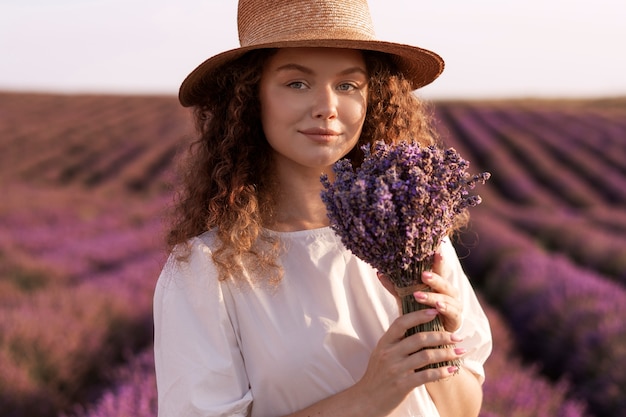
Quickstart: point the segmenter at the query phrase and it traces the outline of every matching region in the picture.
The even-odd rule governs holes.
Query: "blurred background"
[[[175,94],[183,78],[207,57],[238,46],[235,22],[237,5],[235,0],[0,0],[0,415],[10,417],[155,417],[157,408],[152,347],[152,293],[168,251],[164,239],[176,178],[176,163],[194,136],[190,112],[179,105]],[[417,93],[432,103],[434,122],[445,145],[454,147],[470,162],[473,172],[490,171],[493,177],[479,191],[484,203],[472,210],[472,222],[455,239],[456,249],[491,321],[495,350],[487,362],[482,417],[626,417],[626,376],[620,365],[626,363],[626,127],[626,59],[622,51],[626,33],[626,3],[619,1],[485,1],[431,1],[369,0],[378,38],[425,47],[440,54],[447,61],[443,76]]]
[[[547,97],[615,96],[626,94],[626,59],[620,47],[626,37],[626,3],[618,0],[599,0],[592,3],[581,0],[482,0],[472,1],[452,0],[432,1],[370,0],[370,7],[378,36],[382,39],[421,46],[439,53],[446,60],[447,68],[439,81],[421,91],[428,98]],[[175,93],[182,79],[197,65],[209,56],[239,46],[235,26],[237,1],[217,0],[55,0],[1,0],[0,8],[0,89],[73,92]]]

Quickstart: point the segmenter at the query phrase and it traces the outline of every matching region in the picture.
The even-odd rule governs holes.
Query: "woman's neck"
[[[275,195],[276,201],[274,217],[270,224],[268,225],[270,229],[278,231],[293,231],[313,229],[328,226],[329,222],[326,212],[326,208],[320,196],[323,187],[319,179],[319,175],[309,175],[305,176],[292,175],[279,177]]]

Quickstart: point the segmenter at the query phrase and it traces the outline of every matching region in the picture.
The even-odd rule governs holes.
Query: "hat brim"
[[[231,61],[240,57],[250,51],[260,49],[296,47],[319,47],[355,49],[382,52],[391,55],[400,70],[411,83],[414,90],[429,84],[441,74],[444,68],[443,58],[431,51],[410,45],[381,41],[334,39],[316,39],[278,42],[261,44],[229,50],[216,55],[206,60],[193,70],[182,83],[179,92],[179,102],[186,107],[193,106],[201,102],[206,95],[211,93],[207,79],[216,71]]]

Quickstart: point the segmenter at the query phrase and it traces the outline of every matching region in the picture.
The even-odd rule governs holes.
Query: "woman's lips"
[[[311,128],[307,129],[301,130],[299,132],[304,135],[315,141],[327,142],[331,140],[336,139],[341,133],[337,131],[331,129],[321,128]]]

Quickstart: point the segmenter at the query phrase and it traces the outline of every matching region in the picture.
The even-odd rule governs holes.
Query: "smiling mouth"
[[[337,131],[331,129],[315,128],[301,130],[300,133],[314,140],[321,141],[326,141],[334,139],[341,135],[341,133]]]

